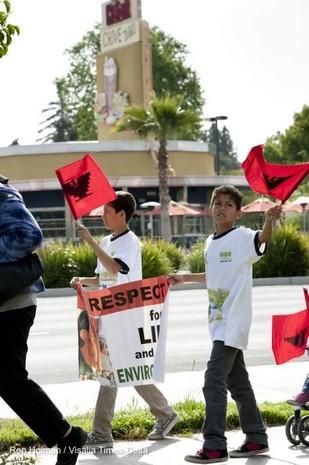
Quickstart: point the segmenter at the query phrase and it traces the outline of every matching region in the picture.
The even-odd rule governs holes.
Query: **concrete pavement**
[[[171,436],[163,441],[154,442],[149,440],[124,442],[119,440],[115,442],[114,453],[110,455],[95,453],[87,453],[83,451],[80,455],[78,463],[82,465],[94,465],[98,463],[113,465],[184,465],[183,457],[187,454],[193,453],[202,446],[202,435],[196,435],[192,438],[183,438]],[[306,373],[309,369],[307,359],[302,361],[278,366],[272,365],[253,367],[248,367],[252,384],[254,388],[258,402],[269,401],[274,402],[283,401],[300,390]],[[309,449],[302,446],[292,446],[287,440],[283,426],[268,428],[270,448],[270,452],[266,455],[242,459],[229,459],[228,463],[240,465],[277,465],[281,464],[302,465],[309,463]],[[65,415],[84,413],[94,407],[98,388],[97,381],[85,381],[72,383],[43,386],[50,396]],[[203,400],[201,387],[203,382],[203,371],[176,373],[167,374],[165,382],[160,387],[171,403],[188,398]],[[133,405],[146,406],[143,402],[135,393],[133,388],[119,389],[116,407],[118,409]],[[41,465],[54,465],[56,457],[56,450],[39,449],[35,451]],[[227,432],[229,450],[239,446],[243,440],[241,430]],[[1,400],[0,405],[0,417],[5,418],[9,417],[14,418],[15,414]],[[25,452],[16,448],[17,456]]]
[[[119,465],[185,465],[184,456],[193,453],[202,447],[202,435],[195,435],[191,438],[183,438],[171,436],[162,441],[116,441],[114,447],[114,453],[107,455],[82,451],[78,461],[78,465],[94,465],[98,464]],[[266,401],[275,402],[284,401],[292,395],[299,392],[309,368],[308,358],[304,357],[295,362],[278,366],[274,365],[256,366],[248,367],[250,377],[258,403]],[[238,465],[307,465],[309,461],[309,449],[302,445],[292,446],[288,441],[285,434],[285,426],[268,428],[270,450],[268,454],[247,458],[240,459],[231,458],[226,463]],[[48,385],[43,387],[65,416],[73,414],[81,414],[87,412],[94,407],[99,386],[95,381],[78,382]],[[172,404],[187,398],[198,400],[203,400],[202,388],[204,371],[193,371],[189,372],[167,374],[164,384],[158,386]],[[38,457],[40,465],[54,465],[56,461],[56,450],[41,448],[29,453],[19,448],[15,448],[16,463],[21,462],[19,458],[26,454]],[[135,394],[134,388],[119,389],[117,400],[116,410],[127,407],[131,405],[145,407],[144,401]],[[243,433],[239,430],[227,431],[228,451],[237,447],[243,442]],[[0,398],[0,418],[12,418],[17,417],[8,406]],[[302,284],[307,284],[308,280],[303,280]]]
[[[184,456],[195,452],[202,447],[202,438],[200,434],[192,438],[169,437],[164,440],[155,442],[150,440],[125,442],[123,441],[116,441],[114,448],[114,453],[110,454],[92,453],[82,451],[78,460],[78,465],[164,465],[185,465]],[[309,462],[309,449],[302,446],[293,446],[289,444],[285,436],[284,427],[274,427],[268,429],[270,451],[266,454],[248,458],[231,458],[225,463],[237,465],[307,465]],[[56,461],[56,450],[41,449],[29,454],[32,456],[37,456],[39,460],[39,465],[54,465]],[[229,451],[239,446],[243,441],[243,436],[240,430],[227,432],[228,446]],[[23,453],[16,450],[18,458]]]
[[[306,374],[309,370],[308,356],[303,361],[278,365],[250,366],[248,370],[258,404],[265,401],[276,402],[284,401],[300,390]],[[72,383],[50,384],[43,386],[45,390],[65,416],[73,414],[83,414],[94,408],[99,387],[97,381],[77,381]],[[202,390],[204,371],[190,371],[166,374],[165,382],[157,385],[172,404],[185,399],[204,400]],[[145,403],[136,393],[132,386],[118,389],[116,410],[132,406],[146,407]],[[0,398],[0,418],[16,418],[16,414]]]

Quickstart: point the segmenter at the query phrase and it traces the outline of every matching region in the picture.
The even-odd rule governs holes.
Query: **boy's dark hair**
[[[136,202],[134,197],[131,193],[124,191],[117,191],[116,194],[117,198],[107,204],[111,206],[111,207],[115,209],[116,213],[122,210],[125,212],[126,218],[126,222],[128,223],[132,216],[136,208]]]
[[[212,206],[217,197],[221,194],[228,195],[229,195],[234,202],[235,202],[237,210],[240,210],[242,205],[242,195],[240,191],[235,187],[231,185],[223,185],[214,189],[214,190],[211,197],[210,206]]]

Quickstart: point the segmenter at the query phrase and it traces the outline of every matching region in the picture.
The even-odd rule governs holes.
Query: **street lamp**
[[[226,120],[227,118],[227,116],[216,116],[214,117],[206,118],[206,121],[209,121],[214,123],[215,131],[216,150],[215,163],[215,169],[216,175],[220,175],[220,168],[219,149],[219,141],[218,124],[218,120]]]

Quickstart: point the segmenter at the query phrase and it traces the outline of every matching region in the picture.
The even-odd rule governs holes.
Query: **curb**
[[[279,286],[284,285],[309,285],[309,276],[300,276],[296,277],[290,277],[268,278],[259,278],[253,279],[253,287],[262,286],[271,286],[275,285]],[[76,296],[76,291],[71,288],[59,288],[51,289],[46,289],[46,290],[38,295],[40,297],[57,297]],[[200,283],[189,283],[191,284],[179,285],[171,288],[171,291],[202,289],[206,287]]]

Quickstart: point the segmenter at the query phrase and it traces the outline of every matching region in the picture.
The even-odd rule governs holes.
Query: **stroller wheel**
[[[297,427],[297,433],[302,444],[306,445],[304,446],[309,446],[309,415],[305,415],[307,416],[303,416],[300,420]]]
[[[285,430],[287,438],[293,445],[297,445],[301,442],[299,438],[298,439],[298,434],[297,427],[299,422],[296,421],[296,417],[293,415],[288,418],[288,419],[285,426]]]

